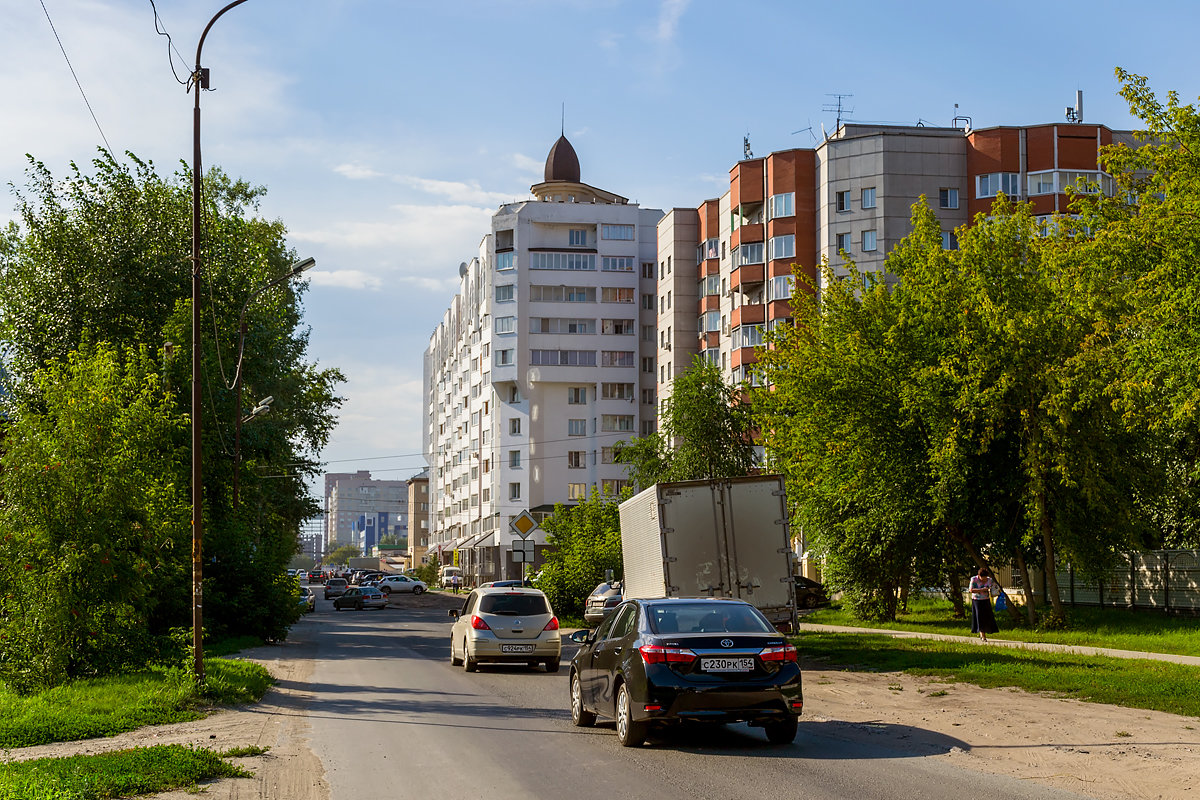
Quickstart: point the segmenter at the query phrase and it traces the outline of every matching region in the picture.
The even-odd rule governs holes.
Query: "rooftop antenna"
[[[965,123],[965,130],[969,131],[971,127],[972,121],[971,117],[959,114],[959,104],[955,102],[954,107],[955,116],[953,118],[951,127],[958,128],[960,122]]]
[[[844,109],[843,100],[854,96],[852,94],[844,93],[828,93],[825,95],[836,98],[836,103],[828,103],[823,106],[822,110],[828,112],[836,112],[836,128],[840,129],[842,122],[843,110],[848,116],[853,113],[853,109]]]
[[[744,138],[743,143],[744,155],[744,159],[749,159],[754,157],[751,149],[748,131]]]
[[[1077,90],[1076,95],[1076,102],[1074,108],[1068,107],[1065,108],[1065,116],[1068,121],[1074,123],[1083,123],[1083,94],[1082,90]]]
[[[809,120],[810,124],[805,128],[793,131],[791,135],[794,135],[805,132],[808,132],[814,143],[817,139],[815,134],[813,131],[813,127],[811,124],[811,120]]]

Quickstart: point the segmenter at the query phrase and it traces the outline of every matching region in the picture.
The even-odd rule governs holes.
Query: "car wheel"
[[[557,658],[548,659],[544,662],[545,666],[546,672],[551,673],[557,673],[560,668],[560,657],[555,657]]]
[[[591,727],[596,722],[596,715],[585,709],[583,703],[581,682],[578,673],[573,673],[571,677],[571,716],[573,724],[577,727]]]
[[[616,730],[620,744],[625,747],[640,747],[646,738],[647,724],[633,720],[632,703],[626,683],[622,684],[618,690],[616,701]]]
[[[423,588],[419,586],[414,586],[413,591],[413,595],[418,595],[424,592],[424,588]]]
[[[364,609],[364,605],[362,601],[358,601],[355,605],[355,609],[360,611]]]
[[[392,590],[390,586],[384,586],[379,589],[385,596],[390,594]]]
[[[450,664],[455,667],[459,666],[463,663],[461,658],[456,655],[453,640],[452,640],[450,645],[451,649],[450,656]]]
[[[340,611],[342,606],[335,601],[333,605],[335,611]]]
[[[815,609],[819,604],[819,600],[818,596],[814,594],[809,594],[804,600],[804,606],[809,609]]]
[[[788,744],[794,741],[797,734],[798,726],[798,721],[796,717],[791,717],[785,720],[767,723],[764,727],[765,733],[769,742],[773,744]]]
[[[472,657],[469,650],[465,639],[464,638],[463,647],[463,662],[464,670],[469,673],[477,671],[478,665],[477,661]]]

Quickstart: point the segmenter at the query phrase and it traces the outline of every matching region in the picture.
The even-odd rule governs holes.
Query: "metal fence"
[[[1126,555],[1124,564],[1107,572],[1098,580],[1084,577],[1069,567],[1056,573],[1062,602],[1072,605],[1093,605],[1113,607],[1157,609],[1170,612],[1200,614],[1200,550],[1160,550]]]

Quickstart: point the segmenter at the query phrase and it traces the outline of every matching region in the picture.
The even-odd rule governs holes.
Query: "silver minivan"
[[[466,671],[473,672],[481,662],[543,664],[548,672],[558,672],[561,655],[561,641],[558,622],[544,593],[536,589],[519,587],[482,587],[474,590],[468,595],[461,609],[451,609],[448,614],[455,619],[451,632],[451,665],[464,665]]]

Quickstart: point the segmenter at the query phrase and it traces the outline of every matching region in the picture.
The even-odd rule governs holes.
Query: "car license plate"
[[[533,644],[505,644],[501,646],[501,653],[509,653],[522,654],[533,653],[535,648]]]
[[[703,658],[701,661],[701,669],[706,672],[748,672],[753,670],[754,666],[754,660],[751,656],[742,658]]]

